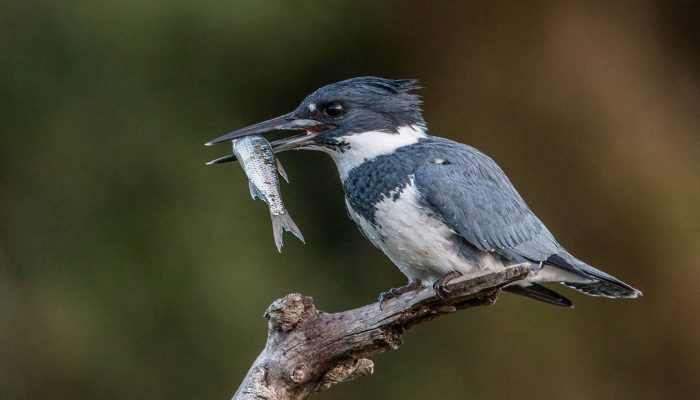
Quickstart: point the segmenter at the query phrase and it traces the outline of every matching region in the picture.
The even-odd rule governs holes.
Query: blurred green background
[[[281,155],[293,184],[282,186],[288,208],[307,239],[305,247],[289,235],[282,255],[275,252],[266,206],[250,200],[244,176],[236,165],[205,167],[204,162],[228,152],[227,147],[205,148],[203,143],[225,132],[289,111],[315,87],[358,75],[421,79],[430,132],[474,145],[497,159],[529,204],[571,252],[645,291],[643,299],[610,301],[567,292],[578,304],[570,311],[507,295],[494,306],[448,316],[408,332],[401,350],[375,357],[376,374],[335,388],[319,399],[511,399],[700,399],[700,1],[471,1],[467,2],[247,1],[2,1],[0,9],[0,399],[161,399],[228,399],[265,342],[266,325],[261,314],[274,299],[293,291],[312,296],[321,310],[338,311],[372,302],[380,291],[405,283],[402,274],[361,236],[344,211],[341,187],[330,158],[318,153],[294,152]]]

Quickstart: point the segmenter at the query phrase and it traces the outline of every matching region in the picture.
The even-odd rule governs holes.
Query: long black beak
[[[287,130],[304,131],[304,133],[275,141],[270,144],[275,153],[300,147],[313,142],[314,137],[321,133],[334,128],[334,126],[309,119],[295,119],[291,113],[279,117],[246,127],[223,135],[205,144],[207,146],[237,139],[245,136],[265,133],[276,130]],[[236,161],[236,156],[231,154],[205,163],[209,165]]]
[[[321,132],[310,132],[305,134],[297,135],[291,137],[278,140],[270,143],[274,153],[290,150],[312,142],[313,138]],[[237,160],[235,154],[230,154],[207,162],[206,165],[211,165],[232,162]]]
[[[235,161],[237,160],[235,154],[230,154],[210,161],[206,163],[206,165],[210,165],[224,163]]]
[[[277,130],[290,130],[314,132],[320,132],[331,128],[331,126],[309,119],[295,119],[291,113],[262,122],[225,134],[205,144],[207,146],[229,141],[245,136],[257,134],[261,134]]]

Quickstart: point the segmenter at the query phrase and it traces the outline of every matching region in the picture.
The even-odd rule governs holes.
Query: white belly
[[[387,197],[377,205],[374,225],[348,207],[351,217],[359,226],[367,238],[387,255],[409,279],[417,279],[426,284],[431,284],[441,277],[452,271],[457,271],[467,275],[503,268],[503,264],[491,255],[485,253],[478,263],[463,256],[451,238],[457,233],[440,219],[430,216],[429,212],[422,208],[418,200],[418,193],[412,182],[401,192],[399,198],[395,200],[391,196]]]

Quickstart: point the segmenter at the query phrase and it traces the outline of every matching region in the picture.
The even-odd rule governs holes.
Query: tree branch
[[[439,297],[433,288],[426,288],[408,293],[384,302],[381,309],[377,303],[338,313],[326,313],[316,309],[311,298],[298,294],[290,294],[273,302],[264,314],[269,327],[267,344],[250,369],[234,396],[232,400],[274,400],[305,399],[314,392],[325,390],[338,383],[373,373],[373,362],[365,357],[399,348],[401,336],[408,328],[439,316],[463,309],[495,303],[501,287],[525,277],[530,269],[525,265],[516,265],[500,271],[469,279],[458,278],[450,282],[447,288],[450,292],[446,298]]]

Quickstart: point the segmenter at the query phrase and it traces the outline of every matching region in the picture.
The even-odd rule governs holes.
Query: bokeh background
[[[227,147],[204,148],[202,143],[228,131],[287,112],[316,87],[360,74],[421,79],[430,132],[474,145],[497,160],[538,215],[573,253],[645,291],[643,299],[610,301],[567,292],[578,305],[569,311],[506,295],[495,306],[447,316],[409,332],[400,350],[375,357],[376,374],[337,387],[319,399],[628,399],[700,399],[700,3],[696,1],[472,1],[466,2],[328,1],[2,1],[0,9],[0,399],[228,399],[265,342],[266,325],[261,314],[273,300],[293,291],[312,296],[321,310],[338,311],[372,302],[380,291],[403,284],[404,278],[379,251],[366,242],[344,212],[341,187],[331,160],[322,154],[295,152],[280,155],[293,183],[282,187],[287,205],[307,240],[306,246],[287,235],[283,255],[275,252],[266,206],[250,200],[244,176],[236,165],[205,167],[203,162],[227,153]]]

